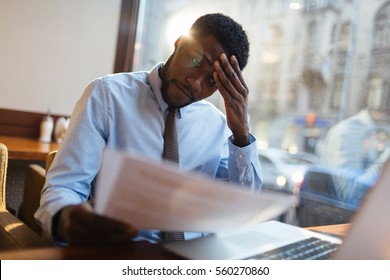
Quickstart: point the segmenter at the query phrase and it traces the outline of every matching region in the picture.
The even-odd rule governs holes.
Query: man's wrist
[[[240,147],[244,147],[250,144],[249,135],[248,133],[245,138],[245,135],[244,137],[240,136],[242,137],[237,137],[233,135],[232,138],[232,143],[236,146]]]
[[[62,208],[53,216],[52,221],[52,226],[51,233],[53,241],[57,244],[62,244],[66,243],[65,238],[62,236],[60,228],[60,217],[64,208]]]

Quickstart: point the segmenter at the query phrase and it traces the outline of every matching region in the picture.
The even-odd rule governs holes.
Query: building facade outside
[[[368,106],[386,112],[390,106],[390,62],[390,1],[380,0],[305,0],[297,1],[277,0],[205,1],[172,0],[158,1],[149,0],[142,3],[141,7],[142,15],[140,25],[144,35],[139,38],[135,63],[137,69],[148,69],[166,58],[173,49],[174,40],[189,28],[191,23],[200,15],[211,12],[224,12],[240,22],[247,31],[251,44],[250,60],[243,74],[250,89],[250,114],[251,127],[261,147],[275,147],[294,152],[305,151],[320,155],[322,142],[329,128],[338,121],[358,113],[361,109]],[[210,99],[223,110],[222,99],[216,94]]]

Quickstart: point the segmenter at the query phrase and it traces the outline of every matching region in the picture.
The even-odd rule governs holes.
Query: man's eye
[[[192,64],[196,66],[196,67],[200,67],[201,63],[201,62],[198,58],[194,57],[192,57]]]
[[[210,78],[209,81],[209,83],[211,87],[215,87],[216,89],[217,85],[214,79],[212,78]]]

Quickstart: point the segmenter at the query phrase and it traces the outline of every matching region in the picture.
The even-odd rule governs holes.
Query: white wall
[[[74,106],[87,84],[93,79],[113,72],[120,12],[121,0],[0,0],[0,108],[14,109],[27,111],[46,112],[48,108],[55,114],[71,114]]]

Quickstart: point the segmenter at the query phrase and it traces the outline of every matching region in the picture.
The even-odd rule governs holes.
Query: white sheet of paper
[[[96,212],[122,221],[133,225],[140,229],[151,229],[175,231],[196,231],[213,233],[217,232],[228,231],[272,219],[283,213],[296,202],[294,198],[280,194],[264,193],[257,194],[239,186],[226,183],[193,173],[180,171],[168,162],[157,163],[132,154],[109,150],[105,150],[101,171],[97,181],[95,206]]]

